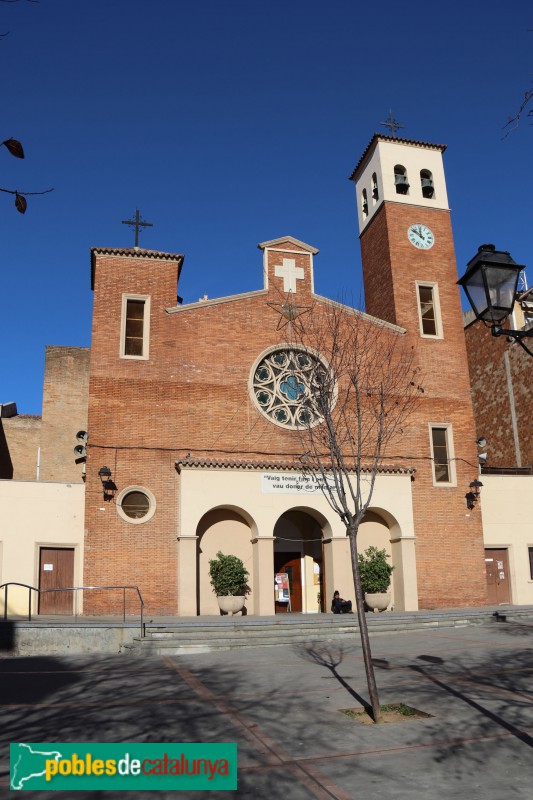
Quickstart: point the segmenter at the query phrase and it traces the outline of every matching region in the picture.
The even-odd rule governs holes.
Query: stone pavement
[[[45,656],[4,658],[0,662],[0,703],[2,715],[2,739],[0,753],[0,790],[8,790],[8,742],[237,741],[239,748],[239,788],[237,792],[142,792],[141,799],[179,797],[219,799],[230,796],[292,800],[379,800],[531,799],[533,791],[533,622],[525,620],[463,628],[438,628],[429,631],[381,635],[371,642],[382,703],[404,702],[433,716],[427,719],[365,727],[343,715],[338,709],[361,706],[368,699],[360,645],[350,634],[345,640],[172,657],[129,658],[125,656]],[[77,792],[76,800],[104,797],[133,798],[132,792]],[[57,792],[39,792],[39,800],[53,800]]]

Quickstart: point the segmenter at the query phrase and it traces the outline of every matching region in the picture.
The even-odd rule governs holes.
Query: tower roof
[[[428,149],[438,150],[443,153],[448,146],[443,144],[437,144],[400,137],[395,137],[388,135],[379,133],[375,133],[366,148],[349,178],[351,180],[355,180],[358,174],[379,141],[382,141],[421,147]]]
[[[263,250],[266,248],[272,248],[288,242],[314,255],[319,253],[318,249],[291,236],[284,236],[258,244],[258,248]]]
[[[164,261],[178,261],[178,280],[179,278],[185,257],[183,254],[169,253],[160,251],[141,249],[143,248],[117,248],[91,247],[91,289],[94,289],[94,283],[96,259],[96,255],[119,256],[157,260]]]

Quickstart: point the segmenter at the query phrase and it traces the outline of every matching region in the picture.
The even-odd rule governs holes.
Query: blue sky
[[[139,210],[154,226],[141,234],[141,247],[186,254],[179,291],[186,302],[261,288],[262,272],[259,242],[289,234],[318,247],[314,281],[318,292],[332,297],[360,295],[361,273],[354,185],[347,179],[363,150],[391,107],[406,137],[449,145],[444,157],[460,274],[480,243],[493,242],[527,265],[533,282],[532,235],[533,129],[526,121],[504,141],[502,129],[533,80],[533,10],[526,0],[445,3],[336,0],[246,0],[42,0],[38,2],[0,3],[0,53],[2,108],[0,139],[15,137],[23,142],[27,159],[19,161],[0,148],[0,187],[31,191],[54,187],[54,193],[30,199],[26,216],[17,213],[10,195],[0,194],[1,338],[0,403],[15,400],[20,413],[41,413],[45,344],[89,346],[92,302],[89,247],[132,247],[134,234],[120,222]]]

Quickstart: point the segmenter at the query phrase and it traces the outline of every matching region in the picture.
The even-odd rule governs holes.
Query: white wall
[[[37,588],[39,584],[39,550],[40,546],[53,547],[73,547],[75,551],[74,562],[74,585],[83,585],[84,499],[85,484],[0,480],[0,583],[13,582],[28,584]],[[28,614],[28,591],[11,587],[8,596],[9,613]],[[4,612],[4,590],[0,590],[0,614]],[[36,601],[32,610],[37,610]]]
[[[533,476],[507,476],[483,475],[481,479],[483,486],[481,493],[481,509],[483,525],[483,534],[485,547],[504,548],[508,549],[511,590],[511,602],[518,605],[533,604],[533,581],[530,574],[528,548],[533,546],[533,517],[531,510],[533,495]]]
[[[370,158],[356,181],[357,204],[360,233],[364,229],[384,201],[420,206],[426,208],[449,209],[443,164],[441,151],[418,144],[407,144],[402,142],[378,141]],[[394,167],[398,163],[406,168],[410,186],[408,195],[397,194],[394,178]],[[435,192],[433,199],[423,197],[420,179],[420,172],[424,168],[432,173]],[[369,213],[366,218],[362,215],[361,198],[363,188],[366,189]],[[372,173],[376,173],[378,183],[379,199],[376,203],[372,197]]]

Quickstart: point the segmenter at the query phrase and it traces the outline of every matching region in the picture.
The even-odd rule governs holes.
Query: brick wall
[[[88,386],[90,352],[89,348],[48,346],[46,350],[42,416],[32,415],[17,415],[0,420],[0,478],[32,481],[37,479],[37,464],[39,459],[39,481],[80,482],[82,478],[82,466],[75,464],[74,446],[78,444],[75,437],[78,430],[87,430]]]
[[[280,313],[266,304],[283,298],[282,281],[273,274],[281,254],[269,251],[269,294],[262,293],[223,303],[199,303],[170,314],[165,310],[176,305],[177,261],[140,252],[120,255],[103,252],[96,256],[92,356],[91,360],[86,508],[85,581],[90,584],[140,583],[149,613],[176,613],[177,595],[178,476],[173,461],[190,453],[192,457],[297,459],[301,451],[298,434],[273,425],[259,414],[249,396],[248,383],[251,367],[264,349],[285,342],[286,330],[277,328]],[[376,289],[369,288],[368,310],[409,327],[408,338],[421,365],[424,394],[418,410],[389,456],[417,469],[413,488],[420,601],[422,607],[473,605],[486,602],[482,538],[479,508],[468,514],[464,497],[470,482],[477,476],[475,439],[464,341],[448,213],[427,211],[421,221],[404,207],[382,211],[367,229],[362,242],[366,278],[385,293],[387,312],[381,314]],[[151,296],[150,353],[146,361],[119,358],[122,292]],[[118,492],[131,485],[146,486],[157,498],[157,513],[146,524],[132,525],[117,515],[113,500],[104,502],[98,469],[109,465]],[[453,423],[457,478],[457,488],[433,488],[428,421]],[[439,280],[444,331],[444,340],[422,340],[418,333],[418,317],[414,284],[415,280]],[[431,267],[407,241],[406,229],[415,220],[429,224],[443,248],[430,254]],[[90,599],[86,608],[91,614],[117,611],[103,597]],[[297,303],[311,301],[310,280],[298,286]],[[309,267],[309,253],[296,255],[297,266]],[[382,242],[390,238],[389,248],[401,252],[392,262]],[[394,293],[389,292],[388,280],[394,282]],[[386,232],[381,231],[379,220],[386,222]],[[375,263],[367,264],[370,252]]]
[[[0,478],[27,481],[31,481],[36,479],[37,464],[41,433],[41,417],[36,415],[18,415],[0,420]]]
[[[422,608],[484,604],[486,600],[486,586],[480,506],[469,513],[465,499],[471,481],[477,478],[477,449],[459,293],[452,231],[449,212],[385,202],[361,237],[366,306],[367,311],[406,328],[408,340],[414,348],[421,371],[420,381],[424,387],[423,400],[411,422],[409,435],[403,442],[404,454],[417,469],[413,489],[419,599]],[[457,488],[433,487],[428,422],[453,424]],[[418,305],[415,281],[437,282],[439,290],[443,339],[422,338],[419,333]],[[426,224],[435,234],[435,244],[430,250],[419,251],[410,244],[407,235],[408,226],[415,223]]]
[[[46,350],[41,441],[41,481],[80,482],[82,478],[82,464],[76,464],[73,449],[77,444],[76,433],[81,430],[87,430],[87,417],[90,349],[81,347],[47,346]]]
[[[465,328],[465,334],[477,436],[486,438],[487,466],[524,466],[533,464],[533,399],[531,375],[532,359],[519,345],[508,343],[504,337],[494,338],[489,329],[477,321]],[[512,408],[514,404],[518,445],[518,452],[515,444],[512,420]]]

